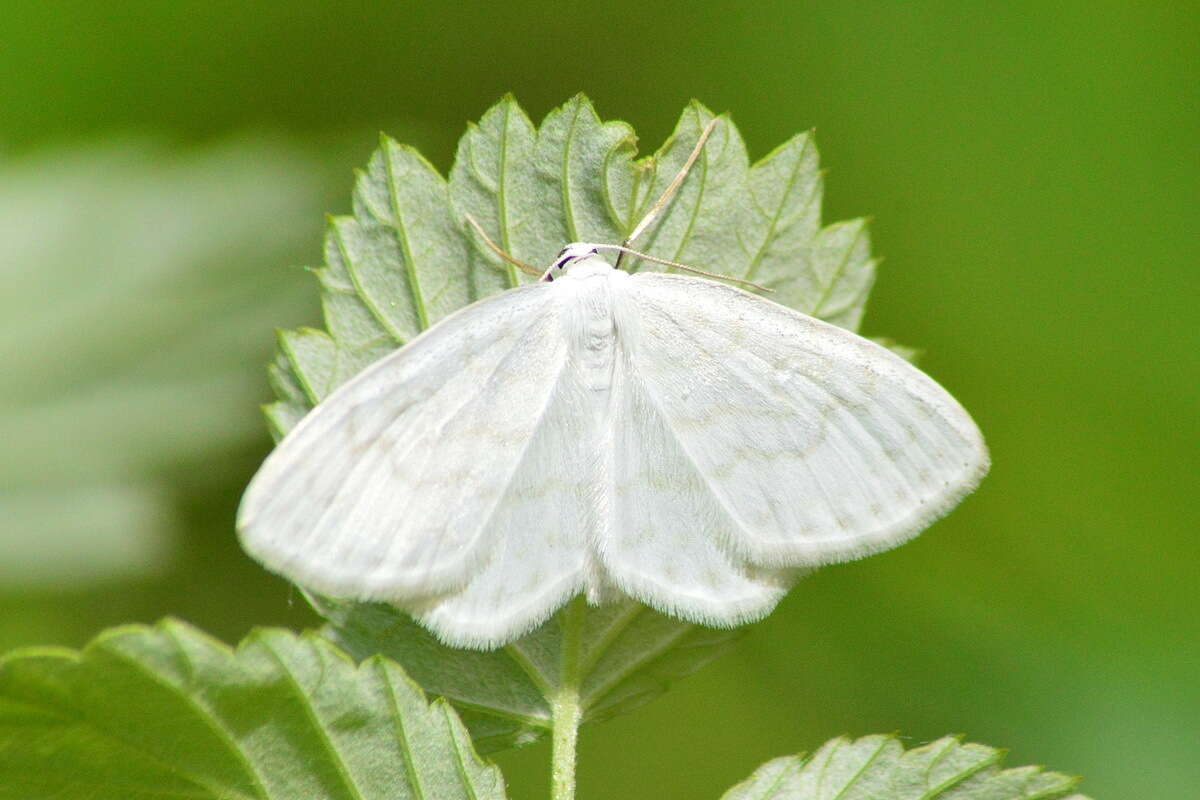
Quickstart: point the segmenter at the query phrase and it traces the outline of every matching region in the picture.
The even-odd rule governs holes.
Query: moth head
[[[543,276],[543,280],[552,281],[557,277],[561,276],[570,265],[598,253],[597,246],[589,243],[576,242],[567,245],[559,252],[551,266]]]

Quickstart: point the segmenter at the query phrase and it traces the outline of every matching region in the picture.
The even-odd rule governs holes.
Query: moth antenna
[[[465,218],[490,249],[505,261],[511,264],[527,274],[541,276],[543,272],[510,255],[506,252],[489,237],[479,224],[471,215],[467,214]]]
[[[652,256],[621,245],[593,244],[598,249],[613,249],[653,262],[703,276],[748,286],[767,293],[774,293],[773,289],[751,281],[717,273],[710,272],[684,264]]]
[[[627,248],[635,241],[656,218],[674,195],[696,161],[711,134],[721,119],[715,116],[704,128],[683,166],[655,203],[638,224],[622,243],[622,247]],[[617,258],[616,267],[620,269],[625,250]]]

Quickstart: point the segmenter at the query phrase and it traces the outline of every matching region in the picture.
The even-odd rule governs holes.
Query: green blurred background
[[[653,150],[691,96],[733,114],[756,157],[797,131],[815,126],[827,176],[826,220],[871,214],[876,252],[885,257],[864,329],[924,349],[923,366],[960,397],[989,438],[995,465],[982,489],[949,518],[903,549],[810,577],[731,654],[641,711],[584,732],[581,754],[581,798],[714,798],[768,757],[814,747],[832,735],[899,730],[914,744],[952,731],[1011,750],[1010,763],[1038,763],[1086,776],[1085,791],[1100,798],[1193,798],[1200,781],[1200,603],[1197,596],[1200,333],[1196,311],[1200,172],[1196,10],[1193,4],[780,3],[436,3],[129,0],[122,3],[0,2],[0,619],[0,650],[34,642],[80,645],[104,626],[177,614],[231,641],[256,624],[310,625],[312,618],[298,597],[239,553],[231,525],[239,493],[270,444],[255,405],[270,398],[263,370],[275,328],[317,322],[315,282],[294,265],[318,263],[323,211],[348,211],[352,167],[364,164],[380,129],[419,146],[444,170],[465,124],[510,90],[536,118],[582,89],[605,116],[628,119]],[[546,746],[500,755],[514,798],[545,797]]]

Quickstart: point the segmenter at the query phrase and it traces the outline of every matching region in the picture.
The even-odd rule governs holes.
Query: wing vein
[[[843,392],[817,375],[804,372],[805,385],[829,400],[845,424],[835,429],[843,435],[825,437],[830,455],[842,463],[846,475],[853,480],[853,490],[869,508],[878,500],[885,508],[888,498],[881,498],[872,488],[873,484],[863,477],[864,458],[888,452],[889,446],[906,456],[914,469],[945,470],[938,454],[925,446],[919,447],[920,461],[900,442],[885,441],[879,432],[868,427]],[[738,517],[720,491],[719,481],[709,474],[704,463],[695,458],[665,412],[667,405],[652,383],[642,380],[641,386],[667,424],[678,446],[689,458],[696,473],[721,507],[744,533],[754,534]],[[923,479],[914,482],[914,476],[891,458],[878,458],[884,468],[892,473],[895,486],[901,487],[919,508],[925,501],[954,495],[954,490],[943,492]],[[841,543],[871,541],[887,530],[912,527],[910,519],[918,508],[908,508],[906,502],[906,514],[868,520],[868,530],[847,536],[832,537]],[[655,309],[662,319],[672,325],[683,339],[715,362],[719,359],[712,351],[702,345],[694,330],[676,317],[669,303],[661,303]],[[836,515],[844,504],[836,502],[808,459],[800,457],[800,462],[808,472],[812,489],[824,498],[825,508]],[[935,425],[930,433],[951,451],[961,449],[963,436],[954,426]],[[896,422],[910,418],[888,401],[877,408],[884,418]],[[771,371],[777,368],[760,354],[727,338],[730,344]],[[905,393],[913,401],[930,409],[931,417],[945,419],[936,405],[912,390]],[[730,358],[721,359],[727,368],[752,388],[757,388],[751,375],[728,364]],[[802,395],[796,400],[811,408],[814,400]],[[831,541],[831,537],[808,540],[811,545]],[[822,355],[819,351],[808,350],[811,355]]]
[[[518,456],[514,460],[512,468],[505,477],[489,508],[477,526],[471,541],[472,546],[478,541],[478,537],[494,517],[502,499],[507,493],[534,438],[531,434],[525,441]],[[514,340],[513,346],[497,362],[490,371],[482,387],[491,387],[502,367],[506,366],[529,330],[542,321],[541,317],[535,317]],[[470,397],[458,406],[450,417],[444,419],[438,427],[438,439],[452,420],[457,419],[475,397]],[[560,364],[542,407],[538,414],[539,421],[545,416],[546,408],[561,378],[563,365]],[[386,564],[400,537],[395,537],[384,554],[380,564]],[[448,537],[439,537],[437,547],[432,551],[434,556],[439,555]],[[424,475],[424,466],[428,464],[427,458],[423,463],[421,475]],[[481,387],[479,394],[484,393]]]
[[[648,398],[653,400],[656,410],[664,420],[676,443],[688,457],[695,471],[719,506],[742,533],[753,536],[753,533],[730,507],[725,497],[716,488],[713,477],[706,473],[692,451],[684,444],[684,440],[663,410],[665,406],[661,398],[650,387],[648,382],[643,381],[641,385]],[[716,357],[709,351],[701,347],[692,333],[664,306],[661,310],[663,317],[671,323],[687,341],[715,361]],[[832,499],[806,458],[800,459],[812,478],[812,482],[824,497],[827,507],[834,507]]]
[[[746,534],[751,533],[738,516],[728,505],[724,497],[713,487],[711,477],[704,473],[691,450],[685,445],[684,441],[668,415],[664,413],[664,405],[661,399],[650,387],[649,383],[640,379],[635,366],[631,370],[631,380],[639,380],[639,385],[645,396],[652,404],[655,411],[663,422],[665,430],[669,431],[674,442],[687,457],[694,470],[722,512],[726,515],[736,528]]]

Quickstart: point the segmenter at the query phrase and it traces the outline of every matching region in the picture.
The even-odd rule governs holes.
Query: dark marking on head
[[[568,264],[598,253],[598,249],[593,246],[583,251],[578,245],[582,243],[574,243],[565,247],[560,251],[552,265],[552,269],[564,269]]]

